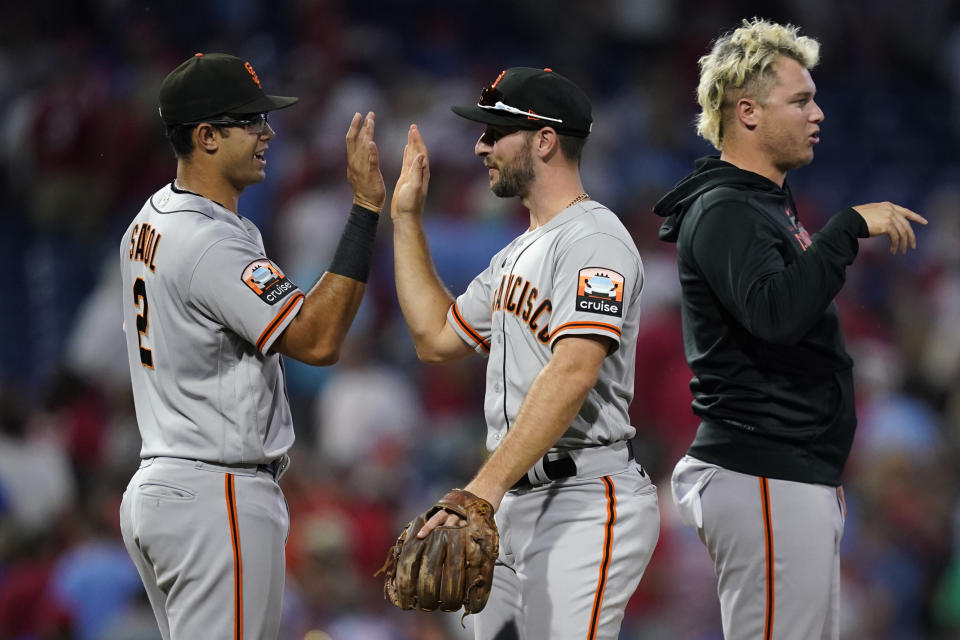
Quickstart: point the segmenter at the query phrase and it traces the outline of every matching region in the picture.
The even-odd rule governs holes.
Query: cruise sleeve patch
[[[248,288],[269,305],[274,305],[289,294],[297,289],[295,285],[287,279],[280,269],[270,261],[264,258],[253,261],[244,268],[241,278]]]
[[[625,281],[623,276],[617,272],[610,269],[598,267],[590,267],[579,270],[577,294],[575,302],[575,311],[593,313],[616,317],[622,317],[623,307],[623,296]]]

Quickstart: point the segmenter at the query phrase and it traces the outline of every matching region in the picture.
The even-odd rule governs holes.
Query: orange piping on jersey
[[[599,618],[611,556],[613,539],[613,529],[616,519],[616,498],[613,484],[609,477],[605,476],[601,478],[606,487],[608,518],[605,526],[603,552],[602,560],[599,571],[598,583],[591,615],[591,620],[587,640],[595,640],[599,623]]]
[[[764,526],[766,561],[766,609],[763,640],[770,640],[773,636],[774,610],[775,606],[774,557],[774,550],[769,491],[769,482],[766,477],[759,478]]]
[[[456,304],[452,304],[451,307],[454,319],[464,332],[465,332],[478,344],[489,354],[490,348],[489,342],[481,337],[479,333],[474,329],[463,319],[458,310]]]
[[[277,328],[292,310],[297,302],[305,297],[303,293],[298,293],[284,306],[278,314],[265,329],[259,338],[256,344],[257,351],[261,351],[263,346]]]
[[[551,339],[563,330],[573,328],[591,328],[598,329],[613,333],[620,338],[622,330],[614,325],[596,322],[575,321],[563,324],[554,329],[550,336]]]
[[[234,606],[235,610],[234,629],[234,640],[242,640],[243,634],[243,606],[242,583],[242,561],[238,525],[238,520],[234,482],[234,475],[225,473],[225,494],[233,552],[234,570]]]

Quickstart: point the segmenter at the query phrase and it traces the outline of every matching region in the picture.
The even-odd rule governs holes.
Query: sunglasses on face
[[[481,141],[491,146],[497,143],[500,139],[523,130],[519,128],[509,128],[490,125],[487,126],[484,132],[481,136]]]
[[[268,113],[260,113],[258,114],[247,114],[235,117],[227,115],[227,119],[213,119],[182,123],[186,125],[194,126],[204,123],[222,127],[242,127],[246,133],[262,136],[267,129],[273,131],[268,122]]]

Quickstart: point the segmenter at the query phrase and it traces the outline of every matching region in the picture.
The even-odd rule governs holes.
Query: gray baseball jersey
[[[488,356],[485,408],[489,450],[495,449],[511,426],[533,381],[551,358],[554,342],[567,335],[602,335],[614,343],[578,415],[547,455],[574,459],[575,475],[551,480],[541,460],[526,474],[532,485],[508,490],[495,516],[502,539],[489,602],[474,622],[476,640],[551,638],[555,640],[617,638],[626,606],[650,559],[660,531],[656,487],[632,457],[626,441],[636,434],[626,413],[633,394],[634,363],[643,272],[640,257],[628,232],[610,210],[594,201],[568,207],[543,226],[525,233],[501,250],[448,311],[447,320],[463,340]]]
[[[299,311],[304,295],[265,254],[261,236],[255,224],[203,197],[167,185],[149,199],[128,228],[120,246],[124,296],[123,314],[137,418],[143,441],[141,458],[165,456],[228,464],[266,463],[283,456],[295,440],[280,355],[268,353],[272,344]]]
[[[614,341],[612,353],[604,360],[596,386],[592,389],[574,422],[551,450],[558,451],[607,444],[632,438],[636,433],[628,418],[628,407],[633,395],[635,355],[643,272],[640,256],[630,235],[615,214],[598,202],[589,201],[566,208],[545,225],[522,234],[494,256],[488,268],[475,278],[447,313],[447,321],[463,340],[488,357],[485,404],[489,451],[497,447],[512,423],[531,384],[550,359],[553,345],[560,337],[575,335],[601,335]]]
[[[251,222],[204,197],[168,185],[150,197],[125,233],[121,247],[124,321],[137,419],[143,441],[141,466],[129,482],[121,504],[121,528],[125,545],[140,574],[164,639],[215,637],[275,638],[279,627],[285,571],[284,545],[289,529],[289,513],[277,480],[284,467],[294,436],[280,355],[269,353],[271,345],[300,310],[304,296],[265,255],[261,234]]]

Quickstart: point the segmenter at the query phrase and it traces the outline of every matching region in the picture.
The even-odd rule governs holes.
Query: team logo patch
[[[279,268],[267,259],[259,259],[246,266],[242,273],[242,281],[265,302],[272,305],[277,302],[296,289],[295,285],[286,278]]]
[[[261,83],[254,69],[248,61],[244,63],[245,70],[246,69],[258,87],[262,89]]]
[[[624,277],[617,272],[604,268],[591,267],[580,270],[578,278],[578,287],[576,301],[576,311],[595,313],[618,317],[622,317],[623,301]]]

